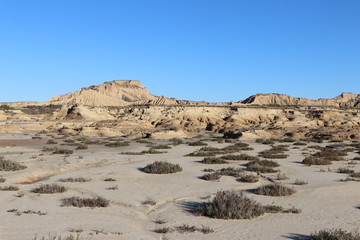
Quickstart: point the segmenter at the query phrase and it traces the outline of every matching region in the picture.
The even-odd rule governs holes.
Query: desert
[[[150,94],[139,81],[125,80],[116,80],[96,86],[86,87],[76,92],[57,96],[45,102],[29,102],[1,103],[0,145],[1,239],[11,240],[24,239],[270,239],[317,239],[314,234],[324,229],[340,229],[351,233],[358,229],[360,191],[356,191],[360,180],[359,94],[344,94],[332,99],[309,100],[277,94],[255,95],[239,102],[213,103],[178,100]]]

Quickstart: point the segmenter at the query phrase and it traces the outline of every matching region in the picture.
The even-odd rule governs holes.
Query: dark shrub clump
[[[322,230],[316,233],[312,234],[311,235],[308,239],[311,240],[360,240],[360,234],[357,232],[352,233],[341,229],[331,229],[333,230],[325,229],[327,230]]]
[[[260,195],[273,196],[289,196],[295,193],[297,191],[293,189],[282,185],[280,184],[269,184],[260,187],[255,190],[255,193]]]
[[[244,195],[243,192],[239,192],[233,190],[229,191],[218,191],[212,202],[206,203],[196,209],[196,214],[210,217],[214,218],[225,219],[251,219],[259,216],[265,213],[265,209],[260,204],[249,198]]]
[[[0,171],[15,171],[22,170],[26,168],[28,168],[27,167],[16,162],[10,160],[6,160],[1,157],[0,160]]]
[[[61,193],[66,191],[66,188],[63,186],[56,184],[45,184],[36,188],[31,190],[31,191],[35,193],[50,194],[57,193]]]
[[[89,198],[73,197],[69,197],[71,198],[66,198],[62,199],[62,206],[66,206],[83,207],[92,207],[90,208],[99,207],[105,207],[109,206],[109,200],[106,199],[101,197]]]
[[[179,164],[174,164],[163,161],[155,161],[154,163],[150,164],[149,164],[144,168],[144,172],[154,174],[165,174],[174,173],[182,171],[182,169]]]

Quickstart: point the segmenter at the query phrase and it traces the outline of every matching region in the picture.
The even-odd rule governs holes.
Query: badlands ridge
[[[257,94],[238,102],[214,103],[189,101],[152,95],[139,81],[127,80],[121,80],[102,83],[97,86],[86,87],[76,92],[56,96],[43,103],[33,102],[1,103],[0,110],[0,133],[12,133],[26,131],[38,131],[45,130],[62,134],[96,136],[123,136],[135,138],[149,137],[154,138],[168,138],[194,136],[205,131],[223,134],[228,137],[241,137],[247,139],[290,136],[291,137],[306,137],[320,139],[360,139],[360,98],[360,94],[343,93],[335,98],[312,100],[304,98],[298,98],[280,94]]]

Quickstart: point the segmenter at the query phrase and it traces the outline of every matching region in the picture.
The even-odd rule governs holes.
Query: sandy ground
[[[66,236],[75,231],[81,231],[81,239],[233,239],[300,239],[300,237],[325,228],[342,228],[348,230],[358,229],[360,222],[360,199],[359,182],[341,182],[347,175],[335,172],[340,167],[348,167],[348,161],[333,162],[331,166],[305,166],[301,163],[306,146],[302,146],[298,149],[290,149],[288,159],[275,159],[280,165],[279,170],[290,178],[281,182],[298,190],[294,195],[286,197],[276,197],[262,196],[246,191],[248,196],[263,204],[274,204],[286,207],[295,207],[302,210],[300,214],[285,213],[267,214],[252,220],[223,220],[193,215],[190,211],[208,196],[214,196],[217,191],[230,189],[249,190],[270,182],[263,177],[258,183],[240,183],[233,177],[223,176],[218,182],[211,182],[200,179],[205,168],[242,167],[248,161],[233,161],[229,164],[206,165],[199,162],[203,157],[185,157],[184,155],[200,148],[183,144],[162,151],[168,152],[162,154],[124,155],[120,152],[137,152],[148,149],[145,144],[131,141],[130,146],[111,148],[101,145],[91,145],[85,150],[76,150],[70,155],[53,154],[41,151],[43,147],[54,147],[45,143],[52,137],[44,135],[42,140],[32,139],[33,134],[5,134],[0,137],[0,156],[27,165],[27,169],[11,172],[0,172],[0,177],[7,179],[0,186],[18,186],[20,191],[0,191],[0,240],[23,240],[52,235]],[[73,196],[89,197],[100,196],[110,200],[110,206],[105,208],[91,208],[61,207],[61,199]],[[156,160],[163,160],[181,165],[184,171],[174,174],[158,175],[145,173],[140,169]],[[153,231],[158,228],[176,227],[183,224],[199,227],[205,226],[213,229],[214,233],[205,234],[201,232],[187,233],[174,232],[162,235]],[[45,194],[38,194],[30,192],[33,188],[46,183],[58,183],[69,188],[65,193]],[[258,152],[270,147],[251,141],[242,140],[255,149],[243,152],[256,156]],[[66,177],[84,177],[92,180],[82,183],[62,183],[58,180]],[[46,215],[8,212],[11,208],[21,212],[28,210],[40,211]],[[224,147],[230,144],[207,141],[210,147]],[[295,179],[305,180],[309,184],[300,186],[294,184]],[[74,149],[74,147],[59,145],[64,140],[56,139],[58,148]],[[153,206],[143,204],[148,197],[157,203]],[[344,158],[349,160],[359,155],[353,152]],[[167,140],[149,140],[155,143],[164,144]],[[356,164],[353,169],[360,172],[360,164]],[[117,181],[105,182],[104,178],[113,178]],[[165,224],[157,224],[156,220],[165,220]],[[273,178],[276,174],[263,174]],[[106,188],[117,186],[115,191]],[[306,150],[310,154],[314,149]],[[324,146],[329,143],[318,144]],[[25,194],[19,198],[20,193]]]

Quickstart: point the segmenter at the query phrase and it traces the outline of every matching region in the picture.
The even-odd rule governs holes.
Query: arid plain
[[[228,103],[212,103],[184,101],[151,95],[138,81],[113,81],[101,85],[84,88],[77,92],[55,97],[44,103],[3,103],[0,113],[0,196],[1,226],[0,239],[12,240],[23,239],[51,239],[56,236],[65,239],[172,239],[304,239],[317,230],[339,228],[352,232],[358,228],[360,216],[360,192],[358,186],[360,179],[360,142],[359,95],[345,93],[333,99],[308,100],[276,94],[254,95],[243,101]],[[243,210],[231,209],[230,202],[222,201],[224,196],[241,197],[246,204]],[[217,206],[223,207],[219,212]]]

